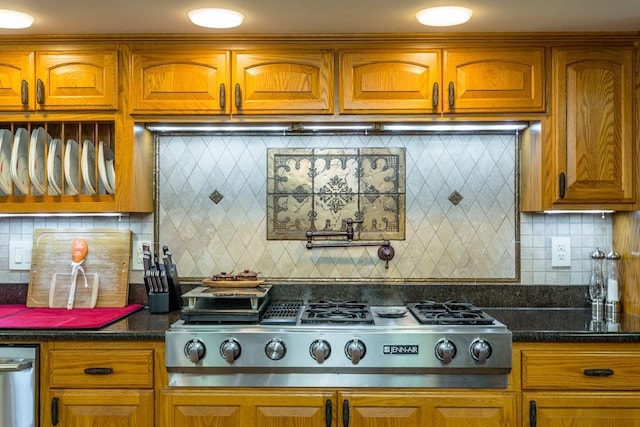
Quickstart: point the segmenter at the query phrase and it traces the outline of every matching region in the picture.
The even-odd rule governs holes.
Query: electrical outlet
[[[9,270],[30,270],[31,265],[32,241],[10,241],[9,246]]]
[[[571,252],[570,237],[552,237],[551,242],[551,263],[552,267],[571,267]]]
[[[133,245],[132,256],[130,268],[132,270],[144,270],[143,263],[143,249],[142,247],[145,242],[137,240],[134,240]]]

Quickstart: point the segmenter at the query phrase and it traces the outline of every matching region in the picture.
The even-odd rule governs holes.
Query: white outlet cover
[[[571,267],[571,242],[570,237],[552,237],[551,242],[551,263],[552,267]]]
[[[10,241],[9,246],[9,270],[26,271],[30,270],[31,265],[32,241]]]

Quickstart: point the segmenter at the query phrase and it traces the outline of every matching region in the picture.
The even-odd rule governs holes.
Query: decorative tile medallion
[[[356,239],[363,240],[378,239],[403,240],[405,236],[405,148],[319,149],[289,149],[273,148],[267,150],[267,240],[306,240],[305,232],[309,230],[339,231],[344,230],[347,218],[362,221],[358,225]]]

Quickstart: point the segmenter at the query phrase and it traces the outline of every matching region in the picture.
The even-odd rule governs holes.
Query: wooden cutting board
[[[90,230],[57,230],[43,229],[34,231],[34,238],[31,267],[27,298],[27,307],[49,307],[52,282],[54,287],[51,297],[53,307],[60,308],[65,307],[69,296],[70,283],[64,283],[64,277],[71,277],[71,253],[73,242],[76,238],[84,238],[88,244],[88,252],[83,266],[88,282],[88,289],[84,289],[84,281],[80,274],[78,278],[74,308],[91,308],[95,300],[95,307],[125,307],[128,301],[128,279],[131,244],[131,230],[98,229]],[[97,300],[94,295],[92,288],[96,275],[98,284]]]

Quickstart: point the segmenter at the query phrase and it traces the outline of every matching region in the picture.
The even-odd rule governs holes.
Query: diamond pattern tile
[[[382,135],[368,136],[346,135],[296,136],[160,136],[160,183],[159,238],[170,245],[183,277],[199,278],[220,272],[239,271],[246,268],[260,272],[261,276],[277,279],[404,279],[419,280],[448,279],[464,281],[516,278],[516,230],[515,183],[516,135]],[[383,212],[389,203],[402,203],[405,211],[405,240],[392,240],[396,254],[387,271],[377,256],[377,248],[330,248],[307,250],[303,240],[267,240],[267,222],[271,220],[274,204],[285,203],[288,209],[309,210],[306,190],[283,198],[268,196],[278,185],[297,188],[301,183],[270,179],[267,169],[267,149],[308,150],[323,150],[327,153],[348,153],[356,149],[401,148],[405,150],[405,182],[385,182],[390,188],[399,187],[404,194],[401,200],[375,199],[368,208]],[[455,190],[463,196],[457,206],[448,199]],[[323,219],[337,220],[328,202]],[[216,190],[224,196],[216,205],[208,196]],[[300,166],[310,170],[310,165],[303,155]],[[327,171],[338,166],[329,164],[322,167]],[[372,159],[367,166],[373,172],[375,163]],[[358,179],[355,171],[345,179]],[[298,167],[294,161],[288,167]],[[303,230],[307,224],[298,224]]]

